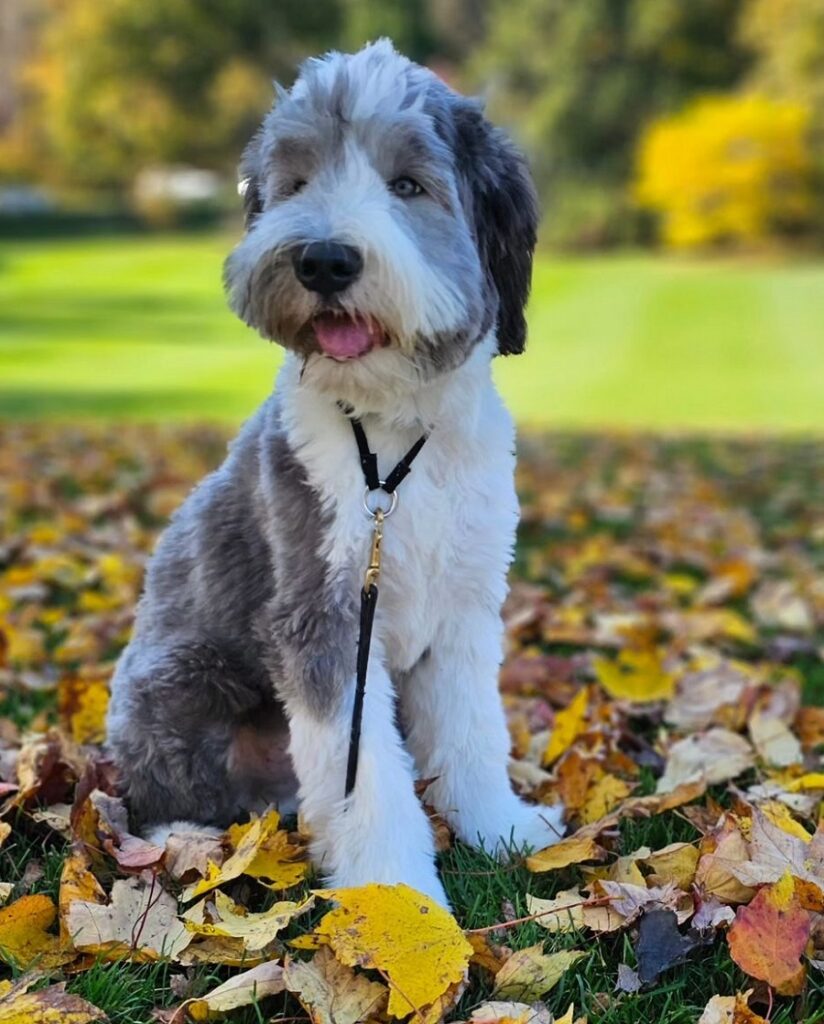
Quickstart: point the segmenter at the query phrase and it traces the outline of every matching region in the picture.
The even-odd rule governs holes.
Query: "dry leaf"
[[[532,1005],[520,1002],[508,1001],[490,1001],[482,1004],[474,1009],[469,1019],[469,1024],[553,1024],[554,1019],[547,1007],[543,1004],[537,1003]]]
[[[91,1024],[98,1021],[106,1022],[108,1018],[102,1011],[80,997],[65,992],[65,983],[56,984],[31,992],[27,991],[39,978],[38,973],[20,978],[0,994],[0,1024]]]
[[[739,908],[734,922],[727,933],[731,956],[741,969],[751,976],[764,981],[782,994],[789,995],[798,994],[804,983],[805,969],[800,960],[810,935],[812,920],[810,913],[801,907],[796,895],[794,879],[787,872],[779,881],[760,890],[749,905]]]
[[[600,684],[613,699],[637,702],[647,702],[669,699],[673,694],[675,686],[675,677],[664,668],[661,652],[651,649],[634,650],[626,649],[621,651],[616,662],[597,656],[593,662],[594,672]]]
[[[388,999],[388,991],[384,985],[370,980],[337,960],[328,947],[322,947],[311,961],[298,961],[287,957],[284,967],[283,977],[287,990],[295,994],[310,1016],[314,1024],[354,1024],[381,1013]]]
[[[274,962],[266,962],[231,978],[201,998],[181,1004],[190,1018],[196,1021],[205,1021],[221,1017],[229,1011],[245,1006],[256,1004],[262,999],[283,992],[285,987],[282,967]],[[181,1024],[185,1018],[181,1017]]]
[[[800,879],[809,881],[824,889],[824,824],[820,824],[811,840],[805,841],[775,825],[756,807],[753,814],[749,861],[730,865],[730,870],[742,884],[752,886],[776,882],[788,871]]]
[[[535,917],[535,923],[552,933],[578,930],[584,926],[583,907],[587,899],[576,889],[561,890],[554,899],[542,899],[526,894],[527,914],[532,915],[541,915]]]
[[[501,968],[496,976],[493,996],[523,1002],[530,1002],[539,999],[555,986],[566,971],[587,954],[578,950],[566,950],[551,954],[544,954],[542,942],[514,953]]]
[[[665,771],[655,788],[658,793],[670,792],[682,784],[700,779],[710,785],[733,779],[753,766],[755,760],[749,743],[737,734],[723,728],[714,728],[704,733],[691,735],[673,745],[670,749]]]
[[[588,836],[574,835],[561,841],[548,849],[535,853],[527,858],[526,865],[530,871],[537,873],[561,869],[573,864],[577,864],[587,861],[602,861],[606,859],[606,851],[596,843],[594,839]]]
[[[642,862],[652,869],[653,873],[648,881],[653,885],[662,885],[671,882],[681,889],[687,890],[694,879],[699,858],[699,851],[692,845],[685,843],[673,843],[643,858]]]
[[[23,970],[33,967],[46,971],[63,965],[75,959],[75,954],[62,948],[58,937],[50,931],[57,918],[57,908],[50,898],[42,894],[24,896],[0,910],[0,959]]]
[[[221,866],[210,863],[205,877],[187,888],[180,897],[186,902],[244,874],[250,874],[254,877],[265,877],[277,888],[286,888],[302,880],[305,876],[308,865],[303,861],[295,861],[295,857],[303,854],[302,848],[291,846],[285,833],[279,830],[280,817],[277,811],[270,810],[261,818],[256,818],[247,826],[238,826],[229,834],[239,838],[235,851]]]
[[[222,892],[216,891],[214,896],[191,908],[185,916],[185,928],[190,932],[200,935],[236,938],[242,940],[247,953],[253,956],[262,952],[291,921],[311,908],[314,902],[312,897],[299,904],[291,901],[278,902],[265,912],[252,913],[239,906]]]
[[[318,923],[316,935],[331,946],[339,960],[348,965],[376,968],[385,974],[390,985],[388,1011],[391,1016],[404,1017],[433,1003],[451,988],[464,980],[468,963],[473,951],[451,914],[428,897],[402,884],[395,886],[373,884],[358,888],[318,891],[317,895],[339,904]]]
[[[748,727],[752,742],[760,758],[767,764],[782,767],[801,763],[803,759],[801,744],[781,719],[768,716],[756,708],[749,720]]]
[[[576,695],[568,707],[556,713],[550,738],[543,757],[543,763],[548,766],[555,762],[574,742],[586,729],[586,721],[589,697],[587,688],[583,687]]]
[[[177,916],[177,901],[164,891],[155,877],[134,877],[126,880],[118,879],[113,884],[110,902],[106,904],[77,900],[69,904],[65,920],[66,929],[73,945],[78,950],[108,959],[130,953],[140,959],[153,960],[163,956],[174,959],[191,941],[193,937]]]

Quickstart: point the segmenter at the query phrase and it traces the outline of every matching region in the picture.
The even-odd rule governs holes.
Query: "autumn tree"
[[[488,37],[475,62],[475,77],[486,86],[494,115],[518,129],[530,155],[544,200],[548,233],[564,243],[583,244],[618,240],[627,233],[629,204],[626,195],[636,142],[643,124],[652,116],[678,109],[686,99],[700,92],[722,90],[738,80],[748,61],[735,34],[743,0],[655,0],[576,0],[494,0],[489,16]]]

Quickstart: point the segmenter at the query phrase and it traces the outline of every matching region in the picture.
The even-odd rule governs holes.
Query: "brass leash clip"
[[[381,560],[381,547],[383,536],[383,530],[384,512],[380,509],[376,509],[374,513],[374,521],[370,559],[364,578],[364,590],[369,591],[372,585],[377,585],[380,576]]]

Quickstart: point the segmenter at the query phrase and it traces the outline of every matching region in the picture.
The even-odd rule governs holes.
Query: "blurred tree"
[[[814,225],[820,237],[824,240],[824,0],[750,0],[743,12],[741,24],[741,39],[756,52],[756,61],[749,79],[753,88],[773,96],[806,105],[810,112],[809,140],[814,164],[813,188],[816,196]]]
[[[736,28],[743,0],[575,0],[493,0],[488,23],[488,35],[474,63],[475,74],[486,84],[493,114],[519,129],[532,161],[547,214],[547,232],[553,240],[574,245],[599,244],[624,240],[636,230],[626,187],[631,175],[635,145],[642,126],[652,116],[677,109],[687,98],[703,91],[723,89],[737,81],[747,65],[747,56],[737,39]]]
[[[26,117],[36,119],[44,128],[38,162],[64,183],[79,186],[118,186],[131,181],[141,166],[180,162],[223,170],[231,166],[270,100],[272,75],[292,76],[295,63],[340,33],[341,13],[338,0],[277,0],[161,0],[44,0],[37,56],[24,71],[32,97]]]
[[[814,204],[809,182],[812,163],[808,145],[808,107],[789,101],[780,101],[752,94],[698,99],[679,114],[651,122],[640,145],[636,191],[638,200],[661,214],[663,240],[676,247],[698,247],[719,242],[756,243],[807,227]]]

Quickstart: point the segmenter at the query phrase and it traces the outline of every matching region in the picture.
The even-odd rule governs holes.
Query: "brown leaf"
[[[311,961],[298,961],[287,957],[284,967],[283,977],[287,990],[295,994],[310,1016],[314,1024],[357,1024],[382,1012],[388,999],[388,991],[384,985],[370,980],[362,974],[358,974],[351,968],[340,963],[328,947],[322,947]]]

